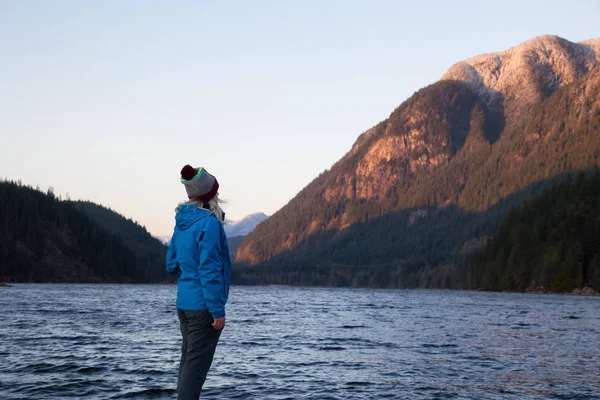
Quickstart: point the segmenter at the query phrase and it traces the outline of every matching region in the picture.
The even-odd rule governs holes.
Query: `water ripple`
[[[273,287],[232,288],[227,324],[202,399],[370,399],[600,399],[600,347],[600,298],[440,291],[360,290]],[[180,343],[178,324],[174,308],[175,286],[95,285],[17,285],[0,291],[0,399],[174,399]]]

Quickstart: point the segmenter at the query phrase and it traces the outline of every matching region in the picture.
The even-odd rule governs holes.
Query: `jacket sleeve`
[[[199,273],[203,290],[204,299],[209,312],[214,318],[220,318],[225,316],[225,305],[226,301],[225,286],[223,271],[223,262],[221,250],[221,228],[220,223],[216,218],[210,217],[203,232],[200,235],[199,247],[200,251],[199,262]]]
[[[175,245],[174,246],[175,240],[175,233],[172,238],[167,251],[166,260],[166,269],[169,274],[179,278],[181,274],[181,270],[177,262],[176,258]]]

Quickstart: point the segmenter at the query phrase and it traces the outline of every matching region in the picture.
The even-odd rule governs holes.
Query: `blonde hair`
[[[226,201],[219,199],[219,195],[218,193],[207,203],[191,199],[181,204],[193,204],[200,208],[205,209],[205,204],[208,205],[208,210],[214,214],[221,223],[221,224],[225,224],[225,214],[220,205],[226,203]]]
[[[210,211],[216,216],[219,221],[223,224],[225,223],[225,214],[220,205],[225,203],[225,201],[220,199],[218,193],[208,202],[208,203]]]

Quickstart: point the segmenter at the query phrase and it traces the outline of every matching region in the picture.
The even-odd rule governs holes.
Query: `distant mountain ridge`
[[[258,224],[268,219],[268,215],[261,212],[256,212],[251,214],[250,214],[237,221],[227,220],[224,226],[225,233],[229,238],[246,236],[254,230]],[[163,244],[168,245],[171,239],[171,235],[160,235],[155,237],[163,243]]]
[[[233,255],[245,237],[250,233],[262,222],[268,219],[267,215],[261,212],[256,212],[245,217],[237,221],[228,220],[224,226],[224,229],[228,239],[230,251]],[[156,236],[156,238],[164,244],[168,246],[171,240],[171,235]]]
[[[260,223],[270,218],[265,214],[261,212],[255,212],[237,221],[228,221],[224,226],[225,233],[228,237],[245,236],[252,232]]]

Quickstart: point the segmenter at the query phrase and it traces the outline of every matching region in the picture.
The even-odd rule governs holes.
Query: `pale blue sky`
[[[155,235],[172,233],[174,206],[186,196],[177,174],[185,163],[204,167],[219,179],[229,218],[238,219],[256,210],[271,214],[287,203],[297,192],[346,153],[360,133],[387,117],[391,111],[418,89],[437,80],[452,63],[483,53],[502,50],[543,34],[556,34],[575,42],[600,36],[600,0],[558,1],[311,1],[149,1],[55,1],[0,0],[0,133],[0,175],[45,189],[51,185],[57,193],[104,204],[145,225]]]

